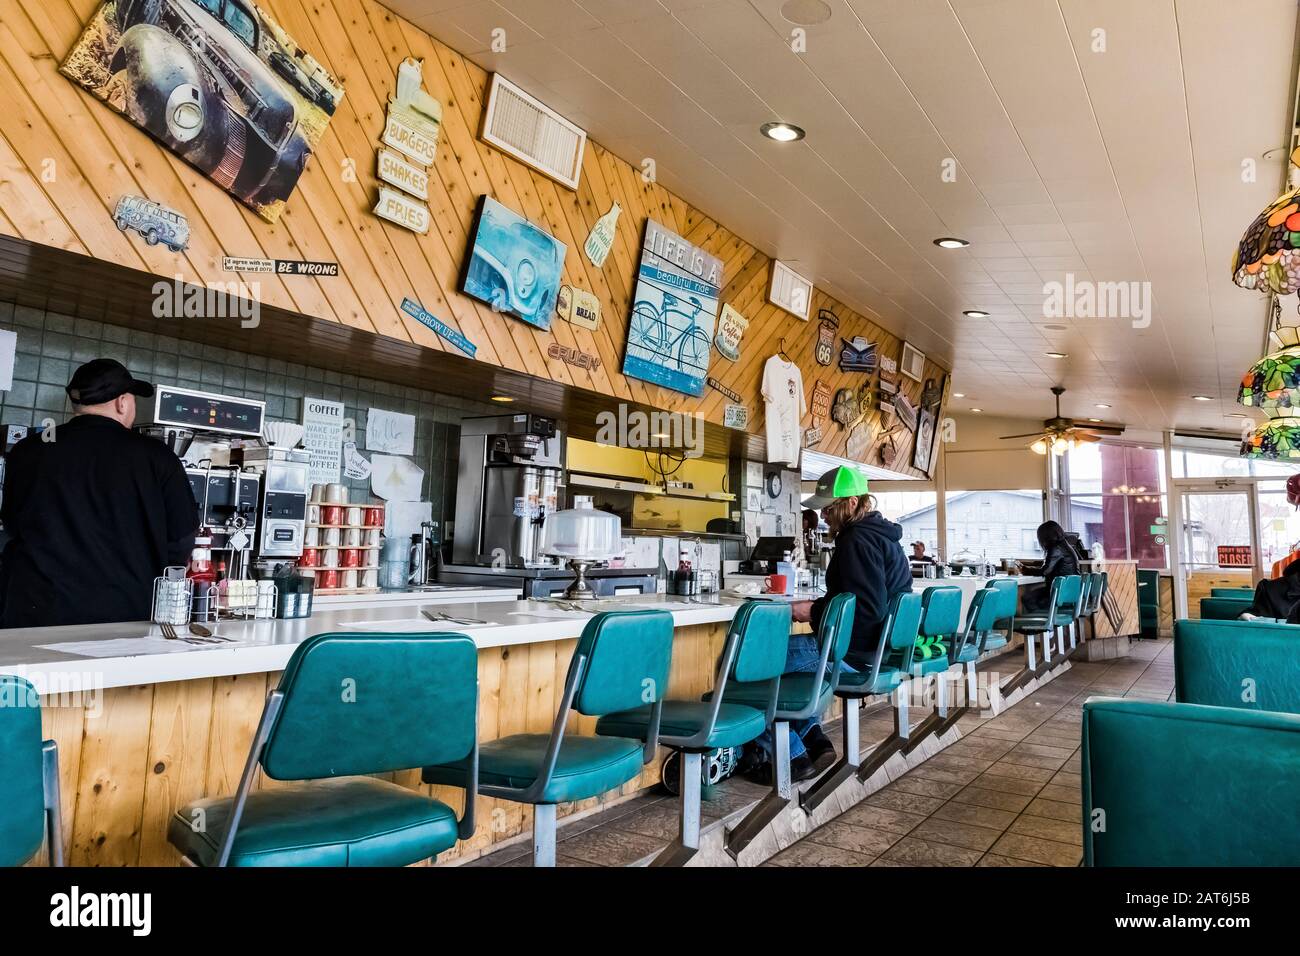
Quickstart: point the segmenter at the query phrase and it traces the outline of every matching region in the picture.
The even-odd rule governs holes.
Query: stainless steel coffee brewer
[[[461,425],[453,553],[454,563],[492,567],[534,567],[554,564],[540,554],[544,516],[558,510],[564,471],[564,440],[553,419],[526,413],[465,419]]]

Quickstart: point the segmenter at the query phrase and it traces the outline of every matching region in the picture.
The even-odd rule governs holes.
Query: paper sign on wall
[[[309,478],[310,483],[337,483],[340,479],[344,413],[344,403],[309,397],[304,397],[302,423],[304,427],[303,444],[310,454]]]
[[[343,473],[349,480],[362,481],[368,479],[372,471],[372,467],[369,461],[357,451],[355,442],[346,442],[343,446]]]
[[[367,414],[366,433],[366,450],[398,455],[412,455],[414,451],[416,421],[414,416],[370,407]]]

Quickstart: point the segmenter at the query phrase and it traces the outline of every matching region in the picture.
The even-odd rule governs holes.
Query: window
[[[1141,568],[1168,568],[1166,481],[1162,466],[1162,448],[1122,445],[1102,442],[1078,447],[1068,455],[1069,506],[1067,530],[1078,532],[1085,548],[1100,543],[1107,558],[1136,560]]]
[[[876,500],[878,510],[887,518],[900,524],[903,528],[902,542],[910,554],[910,543],[919,540],[925,543],[927,554],[936,555],[938,540],[936,530],[936,493],[932,490],[908,492],[895,491],[872,493]]]
[[[1029,489],[987,491],[948,491],[946,498],[946,511],[948,535],[948,559],[953,560],[964,550],[968,557],[979,559],[1028,558],[1042,555],[1037,543],[1036,530],[1043,520],[1043,500],[1041,491]]]

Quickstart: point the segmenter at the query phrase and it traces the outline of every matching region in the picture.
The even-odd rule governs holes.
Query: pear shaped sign
[[[590,261],[598,268],[602,267],[611,249],[615,236],[615,229],[621,210],[619,203],[614,202],[609,210],[594,225],[585,243],[584,250]]]

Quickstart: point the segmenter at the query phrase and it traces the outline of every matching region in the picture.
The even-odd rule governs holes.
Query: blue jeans
[[[820,662],[820,655],[815,636],[810,634],[790,635],[784,673],[815,673]],[[809,718],[789,722],[790,744],[790,756],[792,760],[806,753],[804,739],[813,728],[820,728],[820,714]],[[773,728],[769,727],[752,742],[763,754],[768,762],[773,758]],[[841,671],[854,671],[846,664],[841,664]]]

